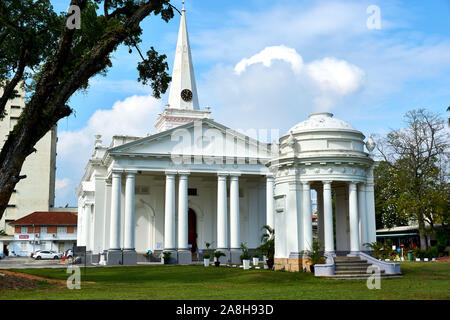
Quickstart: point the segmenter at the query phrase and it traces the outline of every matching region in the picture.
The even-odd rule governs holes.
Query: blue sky
[[[406,111],[420,107],[444,114],[450,102],[450,0],[418,1],[306,1],[280,0],[220,1],[186,0],[186,9],[188,28],[201,108],[210,105],[214,120],[236,129],[278,129],[282,135],[313,112],[330,111],[338,118],[346,120],[365,134],[387,132],[390,128],[402,127],[402,116]],[[113,66],[105,77],[96,77],[86,92],[78,93],[71,98],[70,104],[77,112],[58,123],[58,148],[56,205],[76,205],[75,189],[81,179],[87,161],[93,150],[94,134],[102,133],[104,144],[109,144],[112,134],[144,135],[155,132],[154,125],[158,114],[167,102],[167,93],[159,101],[151,97],[151,90],[138,84],[136,67],[139,57],[136,52],[129,54],[127,48],[120,48],[114,53]],[[170,69],[173,62],[180,16],[176,15],[168,24],[153,15],[143,23],[144,35],[140,47],[144,52],[153,46],[161,53],[166,54]],[[366,23],[370,15],[366,11],[371,4],[380,7],[381,29],[369,29]],[[62,11],[67,8],[69,0],[52,0],[56,11]],[[240,61],[245,65],[241,73],[235,71]],[[180,9],[181,0],[171,2]]]

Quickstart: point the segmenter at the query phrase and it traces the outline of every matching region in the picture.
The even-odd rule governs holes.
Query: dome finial
[[[182,3],[182,7],[183,5],[182,9],[183,13],[185,11],[185,7],[184,4],[185,6],[185,1],[183,0]]]

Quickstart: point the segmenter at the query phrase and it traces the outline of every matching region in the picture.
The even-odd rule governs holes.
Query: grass
[[[381,280],[381,290],[368,290],[365,280],[336,280],[316,278],[310,273],[275,272],[266,270],[244,270],[235,268],[192,266],[150,266],[87,268],[87,280],[94,283],[82,283],[81,290],[68,290],[65,285],[39,282],[38,289],[6,290],[0,291],[0,300],[7,299],[162,299],[198,300],[203,299],[253,299],[257,300],[270,299],[374,299],[450,299],[450,262],[405,262],[401,264],[403,278]],[[67,279],[69,275],[65,269],[21,269],[16,271],[53,279]]]

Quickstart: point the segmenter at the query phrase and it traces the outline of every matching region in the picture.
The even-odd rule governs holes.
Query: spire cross
[[[183,6],[182,11],[186,11],[185,10],[184,4],[185,6],[185,1],[183,0],[182,3]]]

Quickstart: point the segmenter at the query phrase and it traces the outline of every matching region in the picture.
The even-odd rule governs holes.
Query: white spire
[[[185,15],[184,2],[183,0],[183,6],[180,24],[176,51],[172,74],[172,79],[170,88],[168,104],[170,108],[193,110],[199,110],[199,104],[192,60]]]

